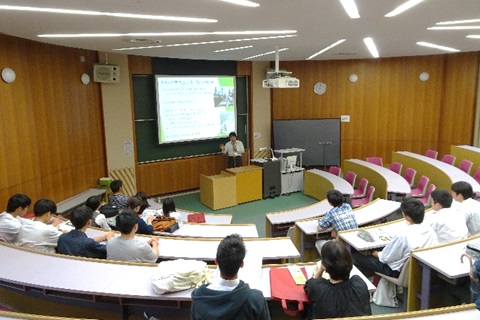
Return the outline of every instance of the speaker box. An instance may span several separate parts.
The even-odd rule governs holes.
[[[107,83],[119,83],[120,81],[120,70],[119,66],[115,65],[107,65],[95,64],[94,67],[94,73],[93,71],[94,78],[94,82]]]

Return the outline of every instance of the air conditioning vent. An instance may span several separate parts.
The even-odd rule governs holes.
[[[120,81],[120,70],[119,66],[115,65],[105,65],[98,64],[94,65],[94,82],[107,83],[119,83]]]

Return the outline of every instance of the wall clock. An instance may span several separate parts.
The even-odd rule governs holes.
[[[321,95],[325,93],[327,88],[326,84],[322,82],[316,82],[314,86],[314,92],[319,95]]]

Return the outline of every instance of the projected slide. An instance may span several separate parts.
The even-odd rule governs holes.
[[[236,131],[235,86],[235,77],[227,76],[156,76],[158,127],[159,144],[226,137],[230,131]]]

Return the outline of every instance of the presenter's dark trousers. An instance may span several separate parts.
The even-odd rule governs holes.
[[[242,165],[242,157],[240,156],[229,156],[228,159],[228,168],[241,167]]]

